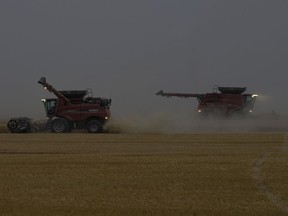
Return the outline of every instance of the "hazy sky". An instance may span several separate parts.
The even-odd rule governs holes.
[[[0,90],[1,107],[0,118],[20,116],[37,117],[44,117],[44,109],[41,101],[41,97],[53,97],[36,82],[42,76],[46,76],[48,82],[58,90],[92,88],[95,96],[99,96],[112,98],[112,112],[113,116],[143,115],[165,111],[172,112],[174,116],[179,112],[192,112],[197,103],[196,99],[175,99],[155,96],[155,92],[161,89],[168,91],[201,93],[210,92],[214,85],[231,86],[247,86],[249,92],[260,94],[256,106],[256,112],[269,112],[273,110],[284,114],[288,109],[287,94],[288,60],[288,30],[287,26],[288,14],[288,1],[284,0],[123,0],[24,0],[0,0],[0,74]]]

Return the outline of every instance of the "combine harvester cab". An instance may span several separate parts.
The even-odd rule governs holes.
[[[111,113],[110,112],[111,99],[103,98],[99,97],[95,98],[92,95],[92,91],[88,89],[86,90],[79,90],[57,91],[53,86],[46,82],[46,78],[42,77],[38,82],[40,84],[46,89],[54,94],[58,98],[48,98],[42,99],[45,109],[48,120],[48,124],[50,129],[54,132],[69,132],[73,129],[86,129],[90,133],[97,133],[102,132],[105,124],[110,117]]]
[[[162,91],[157,92],[156,95],[164,96],[169,97],[177,97],[188,98],[192,97],[197,98],[198,102],[198,112],[203,116],[221,116],[225,117],[229,116],[229,117],[237,115],[241,115],[242,116],[247,114],[252,113],[256,99],[257,95],[253,94],[243,93],[246,91],[246,87],[215,87],[212,93],[195,94],[187,93],[166,93]]]

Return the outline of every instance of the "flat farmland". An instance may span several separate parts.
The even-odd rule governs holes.
[[[196,134],[94,134],[80,133],[60,134],[48,133],[18,134],[0,133],[0,209],[1,215],[98,215],[234,215],[288,215],[288,139],[285,133],[226,133],[212,134],[202,133]]]

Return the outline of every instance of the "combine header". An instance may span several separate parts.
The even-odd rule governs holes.
[[[164,96],[169,97],[177,97],[188,98],[192,97],[197,98],[198,102],[198,112],[205,116],[212,114],[213,115],[226,116],[230,116],[236,114],[244,114],[251,113],[254,107],[254,105],[257,95],[255,94],[244,94],[246,87],[216,87],[212,93],[197,94],[185,93],[166,93],[162,91],[157,92],[156,95]]]
[[[95,133],[102,132],[104,124],[110,116],[110,111],[111,99],[102,98],[98,97],[96,98],[92,97],[92,93],[91,90],[79,90],[57,91],[53,86],[46,82],[46,78],[42,77],[38,82],[40,84],[46,89],[54,94],[58,98],[42,99],[45,109],[48,120],[48,124],[53,132],[69,132],[73,129],[87,129],[87,131],[91,133]]]

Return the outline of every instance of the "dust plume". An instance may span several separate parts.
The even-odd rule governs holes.
[[[270,113],[261,115],[253,115],[242,117],[221,118],[211,117],[203,118],[196,113],[187,115],[186,118],[179,116],[172,116],[167,113],[159,113],[147,116],[131,116],[128,118],[112,118],[105,127],[108,133],[132,133],[136,134],[149,133],[210,133],[239,133],[262,132],[282,132],[288,129],[288,119],[280,117],[274,113]]]
[[[145,116],[133,115],[135,116],[130,116],[126,118],[111,118],[107,124],[106,123],[106,128],[107,132],[112,133],[134,133],[132,134],[139,133],[168,133],[173,131],[173,121],[165,114],[155,114],[153,115]]]

